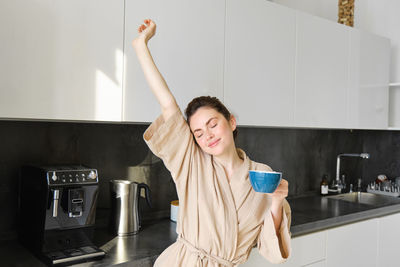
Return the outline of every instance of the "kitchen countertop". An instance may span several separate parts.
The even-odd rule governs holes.
[[[314,195],[292,198],[288,198],[292,211],[292,221],[291,232],[293,237],[346,224],[394,213],[400,212],[400,198],[390,198],[388,202],[383,205],[378,205],[374,206],[343,201]],[[102,228],[96,229],[94,242],[108,254],[102,260],[72,265],[75,267],[94,266],[98,267],[109,266],[136,266],[143,267],[152,266],[155,260],[161,252],[176,240],[177,236],[175,230],[176,224],[168,219],[164,219],[143,226],[139,234],[126,237],[116,237],[110,234],[106,228]],[[3,262],[7,266],[46,266],[39,262],[34,256],[15,241],[5,244],[1,244],[0,256]]]
[[[369,205],[350,202],[318,196],[313,195],[304,197],[288,198],[292,211],[292,224],[291,228],[292,236],[293,237],[346,224],[399,212],[400,212],[400,198],[392,197],[387,197],[388,201],[383,205]]]
[[[163,219],[143,226],[139,233],[140,234],[123,237],[117,237],[109,232],[107,228],[99,228],[95,229],[94,238],[93,242],[106,252],[106,256],[100,260],[70,265],[75,267],[92,266],[100,267],[113,266],[132,266],[133,262],[135,266],[152,266],[159,254],[167,247],[175,241],[177,237],[176,230],[176,224],[168,219]],[[15,240],[0,243],[0,266],[15,267],[45,267],[47,266]]]
[[[99,245],[101,249],[107,253],[105,257],[100,261],[95,261],[88,263],[76,264],[71,266],[77,267],[90,266],[102,267],[111,266],[124,266],[119,264],[135,262],[135,266],[152,266],[158,255],[177,239],[176,224],[168,219],[164,219],[148,225],[144,225],[139,234],[123,237],[116,237],[110,234],[107,229],[99,229],[95,232],[96,238],[94,242]],[[110,240],[105,242],[101,240]]]

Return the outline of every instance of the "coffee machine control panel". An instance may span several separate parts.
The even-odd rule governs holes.
[[[98,177],[97,170],[93,169],[88,169],[90,170],[59,170],[49,171],[47,172],[47,176],[48,184],[51,185],[62,185],[85,184],[89,184],[98,183]]]

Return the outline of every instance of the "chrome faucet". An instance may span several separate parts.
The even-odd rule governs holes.
[[[364,159],[368,159],[370,156],[370,154],[368,153],[352,154],[354,153],[345,153],[343,154],[339,154],[337,157],[336,177],[335,183],[333,185],[334,188],[336,188],[338,193],[341,193],[342,187],[343,189],[343,184],[341,180],[340,179],[340,165],[341,157],[360,157]]]

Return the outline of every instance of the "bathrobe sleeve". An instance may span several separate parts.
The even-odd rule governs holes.
[[[162,114],[148,127],[143,136],[145,141],[154,154],[163,160],[164,164],[171,174],[175,182],[182,178],[187,178],[190,170],[190,166],[194,156],[199,151],[189,127],[180,110],[179,110],[166,121],[164,121]]]
[[[267,212],[257,241],[257,246],[260,254],[267,259],[272,263],[281,263],[287,260],[291,253],[291,234],[289,230],[291,222],[291,212],[289,204],[285,198],[283,205],[282,221],[279,232],[279,237],[277,236],[271,212]]]

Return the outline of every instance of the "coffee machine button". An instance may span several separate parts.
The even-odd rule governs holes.
[[[88,173],[88,178],[91,179],[96,179],[97,176],[95,172],[94,171],[90,171],[89,175]]]
[[[56,172],[53,172],[52,179],[53,181],[57,181],[57,179]]]

